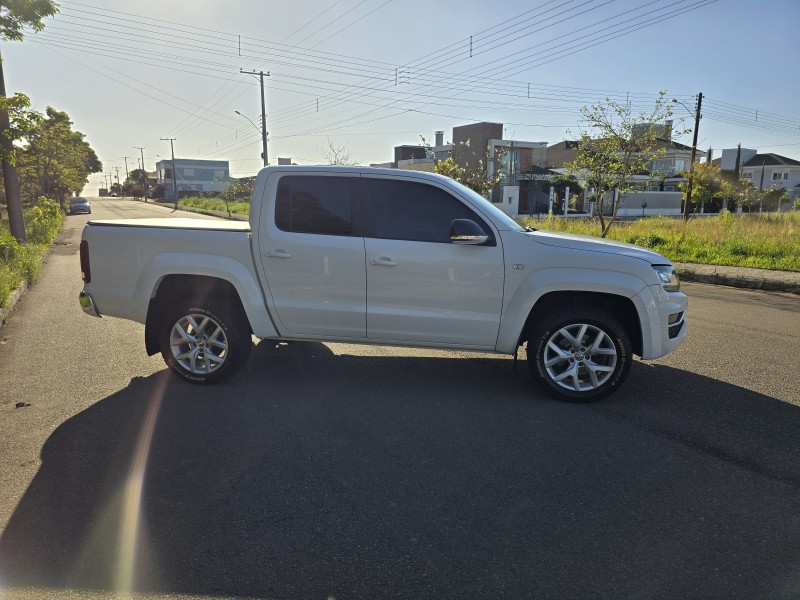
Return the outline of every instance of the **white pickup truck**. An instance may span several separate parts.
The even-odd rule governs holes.
[[[119,317],[143,323],[146,352],[160,352],[172,372],[193,383],[212,383],[225,379],[242,366],[250,354],[253,335],[261,339],[304,340],[458,349],[514,355],[527,342],[527,359],[534,379],[557,397],[575,402],[601,398],[618,388],[629,372],[633,355],[652,360],[673,351],[686,337],[685,317],[688,301],[667,258],[640,247],[594,238],[526,230],[485,199],[449,178],[421,172],[355,167],[265,167],[256,178],[249,222],[167,219],[89,221],[83,232],[80,253],[84,286],[79,302],[87,314]]]

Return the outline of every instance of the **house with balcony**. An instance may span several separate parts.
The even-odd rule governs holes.
[[[754,189],[762,190],[777,189],[785,189],[789,198],[789,203],[784,207],[787,211],[800,196],[800,161],[773,153],[758,153],[756,149],[741,148],[723,149],[719,163],[721,170],[725,172],[734,173],[737,167],[737,154],[739,165],[739,177],[751,181]]]
[[[651,162],[647,171],[631,176],[628,184],[632,191],[621,194],[618,216],[678,215],[682,213],[682,204],[683,200],[679,185],[687,180],[680,173],[688,171],[691,160],[692,148],[671,139],[671,123],[667,122],[663,127],[663,137],[659,138],[657,144],[660,155]],[[566,164],[576,159],[579,144],[579,140],[564,140],[547,147],[547,166],[558,172],[564,172]],[[697,149],[695,161],[698,161],[706,156],[706,152]],[[586,211],[591,211],[586,201]]]
[[[165,200],[175,200],[174,183],[176,184],[178,197],[197,195],[213,195],[224,191],[230,179],[229,161],[215,160],[187,159],[175,159],[173,169],[173,161],[165,159],[156,163],[157,182],[165,187]]]

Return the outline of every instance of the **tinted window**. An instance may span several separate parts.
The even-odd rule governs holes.
[[[279,229],[290,232],[335,235],[352,235],[353,201],[351,178],[317,177],[300,177],[290,176],[280,179],[276,204],[276,223]]]
[[[443,190],[426,184],[393,180],[384,180],[363,178],[363,183],[366,196],[371,202],[374,233],[375,238],[446,243],[450,243],[449,234],[452,221],[456,219],[471,219],[480,225],[487,234],[491,233],[485,222],[463,203]]]

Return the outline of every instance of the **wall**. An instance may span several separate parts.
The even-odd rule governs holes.
[[[620,206],[617,213],[618,217],[631,216],[678,215],[682,214],[682,192],[652,192],[625,193],[621,195]],[[641,205],[647,202],[647,207],[643,209]]]
[[[490,139],[502,139],[503,125],[499,123],[480,122],[482,123],[453,127],[453,159],[460,165],[468,165],[475,168],[484,157]],[[469,141],[469,146],[465,145]]]
[[[561,141],[546,148],[546,162],[548,167],[553,168],[562,168],[565,163],[573,161],[576,155],[577,142],[571,141]]]
[[[734,171],[736,162],[737,148],[722,149],[720,165],[721,170],[726,171]],[[756,155],[757,151],[753,149],[741,148],[740,165],[742,165]]]

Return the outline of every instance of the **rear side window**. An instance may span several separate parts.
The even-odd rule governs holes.
[[[375,238],[428,242],[450,243],[449,234],[452,221],[456,219],[470,219],[479,224],[490,237],[492,231],[481,218],[462,202],[443,190],[433,186],[420,183],[394,180],[362,178],[362,183],[365,195],[371,205],[373,232]]]
[[[281,179],[278,186],[275,214],[276,226],[286,232],[347,236],[353,235],[354,203],[352,178],[301,176],[286,176]]]

